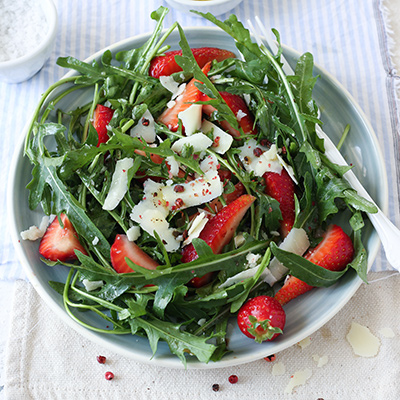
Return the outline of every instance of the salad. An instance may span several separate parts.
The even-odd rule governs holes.
[[[155,354],[159,340],[166,341],[172,353],[186,363],[188,357],[195,357],[201,362],[219,361],[229,351],[228,321],[235,317],[240,330],[253,341],[273,340],[284,332],[285,318],[284,305],[313,288],[332,285],[351,267],[366,281],[367,256],[361,240],[364,212],[374,212],[376,207],[358,195],[342,177],[349,167],[332,164],[324,154],[324,141],[317,136],[315,128],[320,122],[312,91],[317,79],[313,74],[313,56],[307,52],[298,59],[294,76],[286,76],[281,69],[281,46],[276,56],[253,42],[247,29],[232,14],[224,23],[210,14],[200,14],[233,37],[238,52],[208,47],[191,49],[179,22],[163,31],[163,21],[169,9],[161,7],[150,15],[156,22],[155,31],[141,47],[113,54],[106,50],[98,62],[87,63],[71,57],[58,58],[57,65],[78,71],[48,88],[39,103],[26,138],[25,153],[33,165],[28,204],[32,210],[41,207],[47,218],[54,216],[40,241],[39,250],[43,262],[52,268],[69,268],[66,282],[48,282],[62,297],[66,312],[75,320],[90,329],[107,334],[146,336]],[[81,90],[90,90],[91,100],[75,109],[59,109],[61,99],[78,97]],[[104,326],[87,326],[74,310],[94,312],[104,320]],[[171,50],[164,42],[175,29],[180,33],[179,50]],[[349,222],[342,226],[337,225],[339,218]]]

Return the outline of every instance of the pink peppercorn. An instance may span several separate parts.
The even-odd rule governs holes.
[[[108,371],[105,373],[105,379],[108,380],[112,380],[114,378],[114,374],[112,372]]]
[[[228,379],[231,384],[234,384],[238,382],[238,378],[237,375],[230,375]]]
[[[105,364],[106,361],[106,357],[104,356],[97,356],[97,359],[98,363],[103,364]]]
[[[269,356],[264,358],[267,362],[271,362],[275,361],[276,357],[275,354],[273,354]]]

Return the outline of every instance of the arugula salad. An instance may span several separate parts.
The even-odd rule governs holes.
[[[286,76],[281,69],[282,48],[275,54],[253,42],[248,30],[232,15],[224,22],[209,14],[200,14],[232,37],[237,47],[237,52],[207,47],[192,50],[178,22],[164,30],[163,23],[168,9],[161,7],[150,15],[157,22],[154,32],[142,46],[113,54],[107,49],[99,60],[88,63],[70,57],[58,58],[58,65],[78,72],[52,85],[44,94],[37,108],[25,142],[25,153],[33,165],[29,191],[29,207],[33,210],[41,207],[46,216],[55,216],[41,240],[39,251],[46,268],[69,268],[66,282],[48,282],[62,297],[66,311],[75,320],[88,328],[105,334],[146,336],[154,354],[160,340],[167,343],[172,353],[185,363],[188,357],[196,357],[200,362],[219,361],[229,350],[228,321],[239,314],[238,323],[250,340],[274,318],[266,316],[261,320],[240,312],[250,299],[266,297],[283,305],[311,288],[332,285],[351,267],[366,281],[367,255],[361,241],[364,212],[375,212],[375,207],[356,193],[342,177],[349,167],[332,164],[324,154],[324,144],[316,132],[316,125],[322,125],[311,93],[318,78],[313,75],[313,57],[308,52],[300,56],[293,76]],[[91,100],[74,109],[59,109],[59,101],[80,96],[83,91],[91,93]],[[104,325],[89,326],[78,317],[81,311],[94,312],[104,320]],[[171,33],[178,30],[180,39],[174,51],[165,42]],[[334,224],[340,214],[349,222],[343,229]],[[272,340],[284,330],[276,327],[270,336],[259,340]],[[274,31],[279,44],[279,33]]]

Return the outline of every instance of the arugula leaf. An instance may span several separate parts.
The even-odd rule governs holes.
[[[342,276],[346,273],[348,268],[342,271],[331,271],[317,265],[307,260],[301,256],[291,253],[281,249],[273,242],[271,242],[271,250],[274,256],[286,267],[290,270],[290,274],[310,285],[316,287],[328,287],[334,284]]]
[[[144,330],[149,340],[150,345],[154,355],[157,350],[158,343],[160,339],[166,341],[172,353],[178,356],[179,358],[186,367],[186,355],[195,355],[201,362],[208,363],[216,349],[215,345],[206,342],[211,338],[205,337],[198,337],[181,330],[179,325],[170,322],[164,321],[152,317],[148,319],[138,318],[129,319],[132,331],[134,334],[140,329]]]
[[[353,241],[354,245],[354,257],[352,261],[349,266],[355,270],[360,278],[366,283],[368,283],[367,279],[368,265],[368,256],[364,246],[363,246],[361,238],[361,230],[357,229],[354,233],[354,237]]]

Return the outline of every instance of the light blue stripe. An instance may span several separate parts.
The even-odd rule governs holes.
[[[387,92],[387,78],[380,52],[376,18],[373,8],[373,1],[357,0],[352,1],[282,0],[246,0],[233,10],[246,27],[247,20],[257,14],[267,26],[277,28],[280,32],[283,43],[302,51],[309,51],[313,53],[316,62],[333,74],[352,94],[366,113],[378,137],[387,165],[389,182],[397,182],[397,175],[394,166],[395,161],[393,134],[388,99],[393,94]],[[82,59],[112,43],[138,34],[151,32],[155,24],[150,18],[150,13],[164,3],[157,0],[116,0],[112,1],[98,0],[83,2],[79,0],[57,0],[60,23],[56,46],[50,60],[40,73],[27,82],[17,85],[0,84],[0,119],[2,123],[2,137],[0,152],[3,166],[10,163],[11,151],[16,145],[24,125],[44,90],[67,71],[55,65],[57,57],[71,55]],[[0,233],[0,279],[16,279],[26,277],[17,260],[6,228],[7,214],[5,199],[5,185],[0,186],[0,215],[2,222]],[[210,22],[172,9],[166,19],[166,27],[178,19],[182,26],[212,26]],[[398,188],[389,184],[390,217],[400,224]],[[382,253],[373,268],[383,270],[388,268]],[[0,170],[0,181],[7,182],[7,167]],[[219,18],[225,20],[230,14],[226,13]]]

